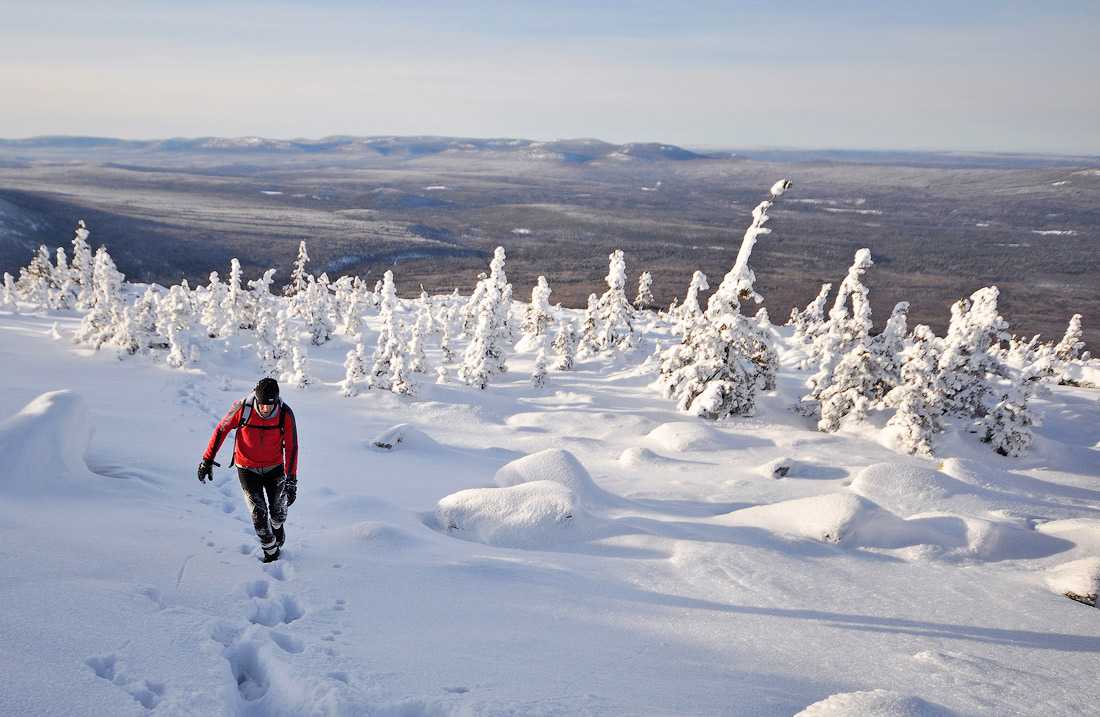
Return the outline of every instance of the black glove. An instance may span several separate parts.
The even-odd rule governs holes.
[[[210,461],[203,459],[198,466],[197,474],[198,478],[201,483],[205,483],[206,480],[213,481],[213,476],[212,467],[221,465],[214,461]]]
[[[291,476],[286,479],[285,486],[287,498],[287,504],[289,508],[296,500],[297,488],[297,476]]]

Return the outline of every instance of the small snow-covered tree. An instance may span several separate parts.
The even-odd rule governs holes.
[[[315,280],[311,275],[307,279],[304,299],[300,304],[299,315],[303,317],[306,323],[306,328],[309,332],[311,343],[316,346],[322,345],[331,339],[334,329],[331,317],[331,309],[329,285],[326,274],[322,274],[320,278]]]
[[[157,315],[158,332],[167,338],[168,347],[167,364],[174,368],[181,368],[186,365],[192,354],[191,329],[192,314],[190,300],[185,284],[171,286],[168,293],[158,304]]]
[[[1054,348],[1054,355],[1057,360],[1066,363],[1080,359],[1081,353],[1085,346],[1083,339],[1082,318],[1081,314],[1074,314],[1071,318],[1063,338]]]
[[[56,259],[51,278],[51,290],[50,303],[53,308],[65,310],[75,308],[77,291],[73,278],[73,272],[68,263],[64,247],[58,247],[55,253]]]
[[[363,343],[360,341],[346,353],[345,362],[345,376],[341,386],[341,394],[346,397],[353,397],[359,394],[359,387],[366,378],[367,374],[365,363],[365,351]]]
[[[368,378],[368,387],[390,389],[389,379],[392,361],[400,351],[399,330],[395,313],[398,303],[392,270],[386,270],[379,291],[379,306],[381,323],[372,360],[372,365]]]
[[[153,285],[148,285],[145,291],[136,301],[133,308],[134,314],[134,323],[136,328],[138,341],[142,350],[151,349],[167,349],[169,345],[167,339],[160,332],[158,328],[157,316],[159,308],[160,299]]]
[[[552,316],[549,298],[552,292],[544,276],[539,276],[536,284],[532,289],[530,302],[526,309],[522,328],[524,336],[532,339],[541,336],[545,333]]]
[[[755,276],[749,265],[751,253],[759,237],[770,232],[764,225],[769,220],[768,210],[774,202],[790,185],[787,179],[773,185],[770,198],[754,207],[752,221],[746,231],[735,263],[708,301],[707,310],[685,333],[681,342],[664,350],[661,356],[659,384],[667,397],[675,399],[680,410],[709,419],[720,419],[732,415],[746,415],[754,412],[756,395],[767,383],[767,365],[774,361],[774,348],[770,348],[771,337],[752,320],[740,314],[741,302],[750,298],[759,303],[763,300],[754,289]]]
[[[941,412],[935,398],[940,394],[939,386],[937,339],[927,325],[918,325],[913,329],[911,345],[903,352],[903,361],[900,371],[900,383],[886,397],[886,404],[898,409],[885,425],[892,434],[897,447],[910,454],[931,455],[933,435],[941,429],[940,417]]]
[[[297,337],[290,323],[290,319],[287,310],[283,309],[278,311],[275,316],[274,340],[271,345],[270,357],[264,361],[264,367],[266,372],[273,377],[282,380],[282,376],[292,373],[293,348],[297,343]]]
[[[95,254],[93,270],[93,283],[94,299],[90,310],[83,318],[74,336],[75,342],[91,346],[96,349],[113,340],[117,332],[121,331],[132,334],[132,328],[128,324],[130,320],[125,316],[122,289],[125,278],[117,269],[106,248],[101,246]],[[133,343],[130,336],[120,336],[128,352]]]
[[[210,273],[201,315],[200,322],[205,329],[208,337],[217,338],[221,336],[221,332],[226,322],[223,308],[228,291],[225,285],[220,279],[218,272],[214,271]]]
[[[598,299],[595,293],[590,293],[587,300],[587,305],[582,319],[581,334],[578,349],[578,353],[588,354],[597,350],[598,314]]]
[[[538,348],[533,368],[531,379],[532,386],[537,389],[545,386],[547,374],[546,343],[544,336]]]
[[[833,432],[838,431],[845,419],[858,423],[864,421],[871,404],[871,398],[876,388],[876,369],[872,355],[865,345],[857,344],[835,367],[830,383],[820,394],[820,419],[818,423],[819,431]]]
[[[253,325],[255,333],[255,350],[263,375],[275,378],[279,372],[278,368],[279,350],[276,344],[277,304],[270,291],[276,269],[268,269],[260,278],[248,281],[249,293],[248,305],[251,316],[250,321]]]
[[[312,375],[308,353],[306,346],[300,343],[296,343],[292,346],[291,353],[291,370],[289,374],[284,376],[281,380],[294,386],[299,389],[304,389],[316,382]]]
[[[391,392],[401,395],[412,396],[416,394],[416,386],[413,382],[406,364],[406,357],[401,354],[397,354],[394,358],[389,379],[389,384]]]
[[[231,262],[229,280],[226,285],[221,308],[223,323],[218,333],[219,336],[228,337],[236,335],[239,329],[253,328],[246,315],[246,296],[242,289],[242,274],[240,262],[237,258],[232,258]]]
[[[426,358],[424,348],[424,343],[426,336],[427,319],[428,313],[424,306],[418,313],[409,333],[409,339],[405,349],[407,370],[412,373],[426,373]]]
[[[0,294],[0,309],[15,313],[19,311],[16,287],[14,279],[10,273],[4,271],[3,278],[3,288]]]
[[[1004,372],[1002,363],[995,352],[1000,339],[1007,338],[1007,324],[998,313],[997,304],[999,293],[997,287],[986,287],[975,292],[967,299],[960,300],[951,307],[951,318],[939,362],[943,393],[939,399],[943,404],[945,413],[962,417],[979,418],[987,413],[992,402],[993,389],[992,381]]]
[[[881,401],[885,395],[900,383],[901,379],[902,352],[905,347],[905,339],[908,331],[907,322],[909,303],[903,301],[896,304],[882,332],[870,339],[868,344],[875,370],[874,391],[868,398],[877,403]]]
[[[440,350],[444,362],[450,362],[454,360],[454,352],[451,346],[451,322],[449,316],[437,324],[441,327]]]
[[[90,234],[83,219],[79,220],[74,231],[73,248],[73,257],[70,265],[77,293],[76,308],[83,310],[90,308],[94,299],[93,276],[93,255],[87,240]]]
[[[999,383],[995,391],[999,399],[979,422],[982,441],[989,444],[994,451],[1001,455],[1009,457],[1018,457],[1025,454],[1034,439],[1030,428],[1034,421],[1028,402],[1030,395],[1028,383],[1035,377],[1022,373],[1013,373]]]
[[[633,303],[634,307],[639,311],[646,311],[652,309],[656,304],[655,299],[652,293],[652,285],[653,281],[651,273],[647,271],[640,273],[637,293]]]
[[[511,284],[507,282],[505,271],[505,252],[502,247],[498,247],[490,264],[490,275],[479,282],[479,291],[474,292],[482,297],[476,311],[478,318],[471,340],[464,353],[462,365],[459,370],[459,376],[466,384],[485,389],[492,375],[503,373],[506,369],[506,347],[510,340],[509,315],[512,296]]]
[[[51,302],[50,289],[53,270],[48,249],[43,245],[38,248],[27,266],[20,269],[20,275],[16,285],[17,289],[25,301],[30,304],[37,310],[43,310],[51,308]]]
[[[577,347],[576,333],[572,321],[562,317],[559,321],[557,332],[552,345],[557,357],[554,366],[558,370],[571,370],[574,366]]]
[[[806,398],[810,400],[819,400],[832,381],[832,375],[837,365],[855,346],[864,344],[872,327],[870,306],[867,298],[868,290],[861,280],[864,274],[873,264],[869,250],[864,248],[857,251],[845,278],[841,283],[827,322],[818,333],[811,346],[811,357],[817,364],[817,371],[807,382],[810,392]]]
[[[312,277],[308,272],[306,266],[310,260],[306,247],[306,243],[303,239],[300,243],[297,256],[294,263],[289,283],[284,288],[284,295],[292,297],[296,297],[305,292]]]
[[[814,337],[820,333],[825,321],[825,309],[832,284],[827,282],[822,285],[817,296],[801,312],[796,308],[792,308],[788,324],[794,327],[794,335],[796,339],[805,342],[811,341]]]
[[[605,351],[633,345],[634,334],[633,325],[633,311],[625,293],[626,279],[626,266],[622,250],[614,250],[609,256],[609,270],[606,279],[608,290],[600,297],[597,307],[597,318],[599,325],[596,337],[596,345],[600,350]]]
[[[709,286],[706,275],[700,271],[695,271],[690,282],[684,301],[677,310],[676,317],[679,321],[677,329],[681,336],[698,322],[703,313],[699,300],[699,292],[709,290]]]

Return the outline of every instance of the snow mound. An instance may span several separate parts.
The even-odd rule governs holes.
[[[1040,525],[1035,529],[1044,534],[1054,536],[1072,542],[1080,549],[1089,553],[1100,554],[1100,520],[1084,518],[1072,518],[1052,521]]]
[[[971,492],[967,485],[940,472],[912,465],[884,462],[868,466],[857,474],[850,485],[852,491],[877,503],[891,511],[901,515],[910,515],[939,508],[945,500],[958,493]]]
[[[848,493],[836,493],[784,501],[743,509],[727,514],[721,521],[729,525],[754,527],[824,542],[857,545],[873,544],[879,547],[899,547],[912,544],[912,532],[904,521],[867,499]]]
[[[794,717],[951,717],[953,713],[943,708],[913,696],[906,696],[887,690],[877,689],[875,690],[835,694],[802,710]]]
[[[4,468],[0,473],[0,490],[15,492],[20,490],[29,491],[42,487],[42,482],[92,476],[83,460],[91,438],[92,429],[85,402],[79,394],[66,390],[59,390],[42,394],[31,401],[15,415],[0,424],[0,453],[4,458]]]
[[[1087,363],[1079,361],[1064,364],[1061,373],[1061,381],[1070,385],[1088,388],[1100,388],[1100,362],[1094,361]]]
[[[585,505],[591,506],[609,502],[610,495],[597,486],[584,466],[572,453],[563,449],[553,448],[534,453],[509,463],[498,470],[494,479],[497,485],[504,488],[540,481],[547,481],[559,484],[567,488]]]
[[[624,450],[619,456],[618,461],[621,465],[632,468],[643,467],[651,467],[657,465],[666,465],[680,462],[663,456],[662,456],[647,448],[641,447],[632,447]]]
[[[408,546],[420,542],[416,537],[397,527],[390,524],[377,521],[364,521],[354,525],[351,530],[355,538],[372,544],[395,548]]]
[[[773,532],[850,547],[893,549],[928,546],[933,554],[952,559],[993,561],[1044,557],[1064,550],[1073,545],[1067,541],[1008,524],[946,513],[922,514],[905,520],[864,497],[849,493],[837,493],[784,501],[735,511],[722,517],[720,521],[727,525],[762,528]]]
[[[456,537],[502,547],[535,548],[584,539],[592,519],[581,507],[574,492],[560,483],[548,480],[539,480],[501,488],[466,489],[447,496],[438,502],[435,517],[439,528]]]
[[[1048,570],[1044,576],[1045,583],[1055,593],[1097,608],[1097,597],[1100,592],[1100,557],[1090,557],[1062,564]]]
[[[712,428],[701,423],[686,422],[668,422],[660,425],[647,434],[646,438],[652,441],[665,450],[672,452],[717,450],[723,447],[724,435]]]
[[[371,443],[373,447],[382,450],[393,450],[401,446],[407,448],[428,448],[438,446],[436,442],[420,429],[408,423],[402,423],[394,426],[380,433]]]

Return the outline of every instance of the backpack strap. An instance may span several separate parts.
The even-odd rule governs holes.
[[[230,467],[234,467],[237,444],[240,429],[244,426],[251,415],[253,404],[253,397],[246,397],[241,400],[241,414],[234,435],[233,451],[231,457]]]
[[[284,452],[285,452],[285,418],[288,407],[285,403],[282,403],[279,408],[280,413],[278,426],[280,433],[281,445]]]

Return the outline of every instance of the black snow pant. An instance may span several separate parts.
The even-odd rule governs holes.
[[[283,466],[278,466],[265,473],[238,466],[239,480],[250,511],[254,529],[265,551],[273,551],[276,541],[273,530],[282,526],[286,519],[288,506],[284,472]]]

